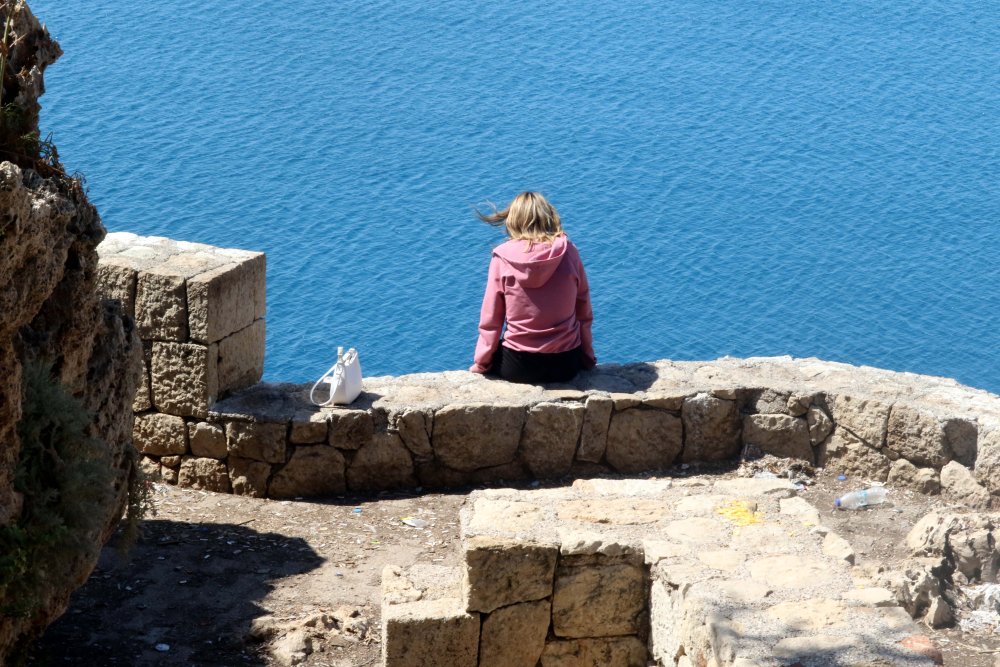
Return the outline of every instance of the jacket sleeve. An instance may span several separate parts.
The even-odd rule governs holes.
[[[582,261],[577,254],[579,278],[576,307],[576,317],[580,324],[581,342],[583,357],[583,365],[585,369],[590,369],[596,366],[596,358],[593,347],[592,330],[593,313],[591,304],[589,284]]]
[[[501,272],[501,260],[495,255],[491,258],[485,294],[482,305],[479,325],[478,329],[479,333],[474,355],[474,363],[470,369],[471,372],[484,373],[491,367],[493,355],[498,347],[505,318],[505,304]]]

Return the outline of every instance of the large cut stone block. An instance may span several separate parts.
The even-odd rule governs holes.
[[[613,400],[609,397],[595,395],[588,398],[586,404],[586,410],[577,458],[582,461],[597,463],[603,459],[607,443],[607,436],[614,404]]]
[[[901,405],[894,405],[890,413],[887,428],[886,448],[898,456],[907,459],[919,467],[933,467],[939,469],[952,459],[945,432],[944,423],[932,415]]]
[[[191,453],[195,456],[217,459],[225,459],[228,453],[225,433],[221,425],[204,422],[192,422],[187,425]]]
[[[208,458],[185,457],[181,462],[177,485],[197,489],[202,489],[215,492],[227,493],[231,492],[231,483],[226,464],[216,459]]]
[[[390,430],[397,432],[403,443],[412,454],[417,461],[429,461],[433,459],[433,449],[431,443],[431,438],[432,413],[426,413],[420,410],[408,410],[392,415],[390,422],[391,426]]]
[[[837,429],[843,433],[849,433],[854,440],[874,449],[881,448],[885,442],[889,414],[891,405],[872,399],[860,399],[847,395],[832,396],[829,401],[832,417]]]
[[[685,399],[682,408],[682,417],[685,431],[683,461],[708,461],[727,460],[735,457],[740,452],[740,419],[736,401],[721,399],[705,393]]]
[[[817,465],[828,467],[831,472],[844,474],[850,478],[883,481],[887,479],[891,462],[880,450],[869,446],[860,441],[849,431],[844,430],[838,425],[829,439]]]
[[[158,411],[183,416],[207,417],[209,409],[218,396],[217,353],[216,346],[162,342],[157,342],[152,345],[151,366],[151,382],[154,405]]]
[[[289,440],[293,444],[307,444],[324,443],[328,442],[329,419],[326,413],[310,410],[300,410],[293,416]]]
[[[342,450],[356,450],[371,442],[374,432],[374,422],[371,414],[364,410],[336,409],[329,413],[330,422],[329,429],[329,444]]]
[[[538,478],[555,478],[567,474],[570,469],[580,435],[586,409],[584,405],[560,403],[542,403],[532,407],[528,412],[520,444],[521,455],[532,475]]]
[[[1000,493],[1000,429],[982,433],[978,445],[978,452],[974,470],[977,481],[995,495]]]
[[[268,482],[271,471],[271,464],[235,456],[230,456],[227,460],[228,469],[233,493],[239,495],[245,495],[262,498],[267,496]]]
[[[350,490],[357,491],[382,490],[386,489],[412,487],[417,485],[414,475],[414,467],[410,452],[403,444],[398,434],[386,433],[379,433],[367,444],[357,451],[347,471],[347,482]]]
[[[560,637],[579,638],[636,634],[640,630],[646,602],[643,568],[632,564],[612,563],[604,565],[584,565],[573,567],[560,567],[556,575],[552,604],[553,632]]]
[[[635,473],[666,468],[673,464],[682,450],[682,419],[666,412],[637,408],[614,413],[609,427],[606,456],[608,463],[621,473]]]
[[[154,456],[177,455],[182,455],[187,452],[186,427],[183,419],[176,416],[157,413],[142,415],[136,415],[133,428],[133,439],[136,449],[141,453]]]
[[[119,300],[122,304],[123,311],[130,317],[135,317],[135,305],[137,272],[130,261],[122,261],[112,256],[106,258],[102,256],[97,268],[98,291],[102,298]]]
[[[541,662],[541,667],[647,667],[647,650],[645,644],[636,637],[617,637],[615,638],[559,640],[546,643]]]
[[[135,305],[135,320],[140,337],[145,340],[164,340],[186,342],[188,335],[188,316],[186,294],[186,283],[184,278],[160,267],[138,272]]]
[[[539,601],[512,605],[497,610],[490,614],[483,620],[480,642],[480,667],[535,667],[538,663],[543,651],[550,620],[550,603],[547,599]]]
[[[437,458],[450,468],[461,471],[468,471],[505,464],[513,460],[517,450],[525,417],[524,409],[519,407],[484,404],[464,404],[444,407],[434,415],[432,444]]]
[[[268,463],[285,463],[287,425],[283,423],[270,423],[231,421],[226,427],[228,453],[232,456],[256,460]]]
[[[263,253],[245,253],[246,258],[242,259],[234,254],[234,262],[198,275],[187,281],[187,297],[190,335],[194,340],[204,343],[216,342],[250,325],[264,315],[266,261]]]
[[[451,667],[477,667],[480,626],[480,615],[463,612],[457,600],[445,598],[383,606],[382,613],[383,664],[387,667],[428,667],[436,665]]]
[[[552,594],[553,579],[558,552],[558,545],[514,540],[485,536],[474,536],[465,540],[463,585],[465,608],[469,611],[490,612],[500,607],[516,603],[540,600]]]
[[[341,452],[325,444],[309,446],[297,446],[287,464],[273,475],[269,487],[269,495],[273,498],[312,497],[339,494],[345,492],[345,461]]]
[[[813,464],[814,459],[807,419],[783,414],[757,414],[747,416],[744,421],[743,436],[744,441],[758,446],[764,451],[776,456],[803,459]]]
[[[250,386],[260,381],[263,372],[265,352],[265,320],[257,320],[253,324],[222,339],[218,344],[218,381],[220,394]]]

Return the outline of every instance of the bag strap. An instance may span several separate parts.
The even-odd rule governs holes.
[[[331,383],[328,399],[322,403],[315,400],[314,395],[316,388],[328,378],[331,374],[336,375],[338,371],[343,377],[343,365],[338,361],[318,380],[314,384],[310,391],[309,398],[314,405],[321,407],[326,407],[332,404],[334,396],[334,390]]]

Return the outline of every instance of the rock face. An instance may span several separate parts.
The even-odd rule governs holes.
[[[21,449],[16,428],[22,414],[21,377],[26,361],[49,359],[56,377],[93,417],[87,434],[105,442],[115,474],[113,501],[100,518],[101,531],[83,536],[84,541],[99,547],[111,532],[121,514],[132,459],[128,452],[132,428],[132,405],[141,361],[140,345],[131,321],[123,317],[118,304],[100,301],[95,290],[97,263],[96,246],[106,235],[98,215],[78,184],[62,175],[58,166],[22,155],[15,162],[0,162],[0,530],[13,526],[26,514],[25,499],[14,487],[14,475]],[[23,2],[13,12],[12,45],[0,102],[18,105],[22,113],[23,133],[36,133],[44,69],[61,55],[61,51]],[[93,557],[82,558],[38,600],[28,617],[0,616],[0,663],[64,611],[71,592],[85,580],[96,563],[96,549],[92,549]]]

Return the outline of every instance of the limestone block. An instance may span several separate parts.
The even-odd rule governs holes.
[[[739,453],[741,444],[740,439],[741,425],[736,401],[721,399],[706,393],[701,393],[685,399],[682,409],[682,415],[684,430],[684,440],[683,461],[714,461],[731,459]]]
[[[947,445],[954,459],[963,465],[971,469],[975,466],[978,453],[978,443],[979,427],[977,422],[959,418],[944,419],[944,428]]]
[[[811,586],[823,586],[828,584],[837,576],[828,563],[817,558],[810,558],[792,554],[784,554],[761,557],[750,564],[750,575],[752,580],[774,588],[789,589],[800,587],[803,581],[809,581]]]
[[[265,337],[266,333],[265,320],[261,319],[219,341],[218,346],[218,390],[220,394],[250,386],[260,381],[263,372],[265,351]]]
[[[354,491],[368,491],[398,488],[415,487],[414,466],[410,452],[403,444],[398,434],[380,433],[374,436],[370,442],[359,449],[353,458],[346,472],[347,486]]]
[[[881,402],[873,399],[858,399],[845,395],[830,397],[829,404],[833,420],[838,429],[843,433],[849,433],[855,441],[860,442],[871,448],[880,449],[885,442],[890,405]]]
[[[190,335],[192,339],[204,343],[214,343],[237,331],[249,326],[264,315],[265,291],[265,256],[261,253],[247,253],[247,259],[204,272],[187,281],[187,295]]]
[[[791,401],[791,394],[786,391],[781,391],[770,388],[764,388],[750,391],[746,399],[745,407],[747,412],[767,414],[788,414],[788,405]]]
[[[786,408],[789,414],[796,417],[803,416],[807,414],[815,398],[814,394],[796,394],[792,393],[788,398],[786,402]]]
[[[887,482],[889,486],[911,490],[926,494],[937,494],[940,490],[940,484],[939,473],[934,468],[918,468],[903,457],[892,463],[889,472]]]
[[[471,484],[472,473],[453,470],[434,461],[418,461],[415,465],[417,478],[421,486],[432,489],[443,489],[460,487]]]
[[[390,430],[397,432],[403,443],[418,461],[428,461],[433,459],[433,451],[430,438],[432,427],[432,415],[419,410],[405,410],[400,413],[394,414],[390,420]]]
[[[897,404],[892,408],[888,421],[886,448],[900,457],[905,458],[920,467],[929,467],[940,468],[953,457],[948,446],[943,423],[934,416],[915,409]]]
[[[159,340],[183,342],[187,341],[188,335],[186,291],[184,278],[160,267],[153,268],[139,272],[137,280],[135,304],[135,320],[140,337],[145,340]]]
[[[437,600],[421,601],[384,606],[382,610],[382,664],[388,667],[428,667],[432,665],[446,665],[450,667],[477,667],[480,629],[480,618],[478,614],[469,614],[463,611],[458,600],[445,598]]]
[[[187,452],[186,429],[183,419],[176,416],[158,413],[152,413],[143,415],[136,415],[133,428],[133,439],[136,450],[143,454],[156,456],[171,455],[182,455]]]
[[[993,494],[1000,494],[1000,428],[979,434],[977,458],[975,464],[975,476],[978,482],[986,488]]]
[[[756,414],[747,416],[744,420],[743,435],[744,442],[756,445],[766,452],[777,456],[802,459],[812,463],[814,459],[807,419],[780,414]]]
[[[506,464],[513,460],[517,450],[525,417],[524,408],[477,403],[447,406],[437,411],[434,417],[432,444],[437,458],[450,468],[461,471],[468,471]]]
[[[635,473],[667,468],[674,463],[682,449],[682,419],[666,412],[638,408],[615,412],[612,416],[608,432],[606,456],[608,463],[621,473]]]
[[[225,459],[228,454],[225,432],[221,425],[207,422],[192,422],[187,425],[187,429],[191,452],[194,456],[218,459]]]
[[[652,408],[678,412],[682,410],[684,401],[690,397],[689,394],[679,391],[670,392],[658,391],[649,391],[642,400],[642,404]]]
[[[159,481],[162,477],[161,466],[157,460],[144,456],[140,456],[138,460],[138,466],[142,473],[153,481]]]
[[[289,442],[293,444],[312,444],[328,442],[329,418],[325,412],[310,410],[301,410],[296,412],[292,420]]]
[[[644,577],[642,568],[633,564],[614,563],[606,565],[561,567],[557,570],[552,601],[553,630],[556,636],[570,638],[597,637],[636,634],[640,629],[646,604]]]
[[[892,592],[884,588],[876,587],[850,590],[842,594],[843,599],[851,602],[855,602],[863,606],[874,607],[893,607],[898,604]]]
[[[787,628],[797,633],[810,632],[831,628],[843,628],[850,619],[848,609],[844,602],[839,600],[818,598],[812,598],[782,602],[771,606],[765,611],[765,615],[773,624]]]
[[[831,419],[823,409],[817,406],[810,406],[806,414],[810,442],[813,446],[817,446],[825,440],[832,430],[834,425]]]
[[[463,595],[467,611],[491,612],[497,608],[516,603],[540,600],[552,595],[554,574],[558,551],[558,545],[484,536],[473,536],[463,541],[464,558]]]
[[[535,667],[541,657],[550,621],[550,602],[545,600],[511,605],[497,610],[485,617],[482,622],[479,653],[480,657],[479,663],[480,667]]]
[[[365,410],[335,409],[329,413],[330,422],[329,429],[329,444],[339,449],[348,450],[356,450],[371,442],[374,431],[374,426],[372,415]]]
[[[791,498],[781,499],[779,501],[780,513],[795,517],[805,525],[810,526],[816,526],[820,524],[820,519],[818,510],[811,504],[800,497],[796,496]]]
[[[181,463],[177,482],[179,486],[201,489],[216,492],[227,493],[231,492],[231,483],[225,463],[212,458],[184,457]]]
[[[852,433],[842,428],[838,423],[820,456],[819,465],[825,465],[831,472],[844,474],[850,478],[868,479],[878,481],[886,481],[891,461],[879,450],[868,446],[854,437]]]
[[[274,423],[231,421],[226,425],[227,449],[230,456],[245,458],[270,463],[285,463],[287,425],[283,423]]]
[[[273,498],[314,497],[340,494],[345,491],[345,460],[341,452],[325,444],[307,446],[297,446],[287,464],[275,472],[268,487],[269,496]]]
[[[152,347],[151,364],[151,381],[154,406],[161,412],[185,416],[206,417],[209,409],[218,396],[217,349],[213,346],[164,342],[155,342]]]
[[[123,311],[130,317],[135,318],[135,305],[137,272],[133,267],[131,262],[118,260],[113,256],[106,258],[102,256],[97,267],[97,289],[102,298],[119,300],[122,304]]]
[[[616,638],[557,640],[546,643],[541,660],[541,667],[647,667],[647,652],[645,644],[636,637],[618,637]]]
[[[473,534],[487,532],[513,534],[527,532],[536,526],[543,517],[541,509],[538,505],[526,502],[513,500],[506,498],[485,498],[481,497],[476,499],[466,525],[468,533]]]
[[[270,464],[236,456],[230,456],[227,461],[233,494],[263,498],[267,496],[267,485],[271,470]]]
[[[133,401],[133,412],[138,413],[151,410],[153,406],[150,380],[151,346],[143,344],[143,360],[141,370],[141,375],[137,387],[136,394]]]
[[[990,492],[977,482],[971,471],[956,461],[951,461],[943,467],[940,474],[941,491],[944,499],[949,502],[960,503],[974,509],[984,510],[990,507]]]
[[[593,395],[586,400],[586,409],[577,456],[578,460],[598,463],[604,457],[610,420],[614,404],[610,397]]]
[[[161,478],[163,482],[174,485],[178,484],[178,479],[179,475],[178,470],[172,469],[161,465]]]
[[[533,476],[540,479],[560,477],[568,473],[572,463],[583,424],[586,409],[584,405],[559,403],[540,403],[529,409],[521,438],[520,447],[521,456]]]
[[[839,561],[843,561],[849,564],[853,565],[855,561],[855,552],[847,540],[833,532],[828,532],[824,538],[822,545],[823,553]]]
[[[161,465],[176,470],[180,468],[181,462],[183,457],[178,455],[172,455],[170,456],[161,456],[160,461]]]

